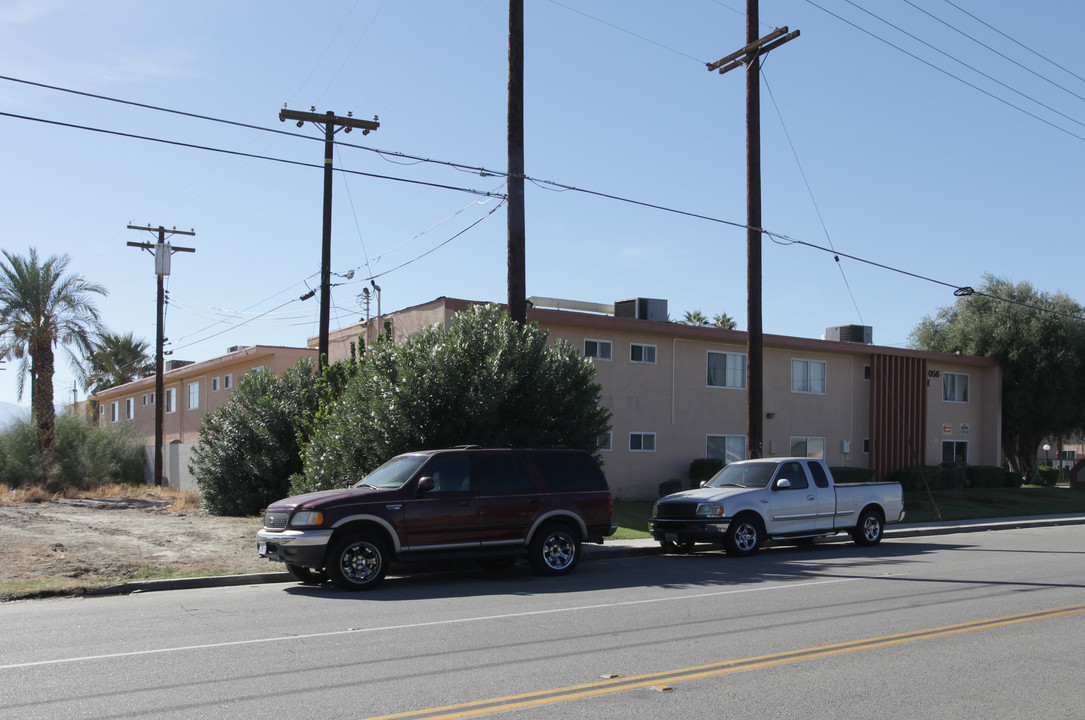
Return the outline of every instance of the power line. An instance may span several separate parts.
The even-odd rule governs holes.
[[[964,9],[950,0],[944,0],[950,5],[1015,44],[1059,69],[1076,78],[1081,81],[1085,82],[1085,78],[1079,75],[1029,47]]]
[[[1073,96],[1080,100],[1085,101],[1085,97],[1076,93],[1062,85],[1041,74],[988,45],[927,10],[917,5],[910,0],[903,0],[905,3],[945,26],[1018,67]]]
[[[1,116],[115,136],[220,153],[234,156],[259,159],[305,167],[323,169],[323,165],[214,147],[100,128],[4,112],[0,112]],[[398,182],[468,193],[488,197],[495,197],[492,193],[454,186],[411,179],[377,174],[354,170],[335,168],[336,172]]]
[[[916,55],[831,11],[811,0],[804,0],[809,4],[835,18],[929,67],[999,102],[1072,137],[1085,142],[1085,136],[1079,135],[988,91]]]
[[[1027,94],[1014,88],[990,75],[923,40],[895,24],[860,6],[852,0],[843,0],[849,4],[901,33],[949,59],[954,61],[1006,89],[1078,125],[1085,127],[1085,123],[1065,114]]]
[[[798,168],[826,238],[831,248],[835,249],[824,219],[805,171],[800,160],[796,149],[766,75],[762,66],[761,75],[780,122]],[[866,324],[842,265],[836,257],[836,264],[861,323]]]
[[[583,16],[604,25],[673,53],[703,65],[707,64],[704,61],[651,39],[628,30],[610,22],[589,14],[583,11],[556,0],[550,0],[551,3]]]
[[[313,168],[322,168],[315,164],[156,138],[9,113],[0,111],[1,116],[178,146]],[[308,140],[320,140],[311,136],[171,109],[0,75],[0,79],[123,104],[240,127],[287,135]],[[749,229],[746,224],[584,188],[562,183],[525,176],[526,180],[540,187],[547,186],[564,191],[571,191],[742,229]],[[1080,140],[1085,138],[1050,122],[978,87],[876,35],[810,0],[805,1],[811,5],[864,33],[996,100]],[[851,259],[869,265],[961,291],[975,292],[968,288],[952,284],[800,240],[759,228],[754,228],[779,244],[798,244]],[[506,177],[506,172],[454,162],[437,160],[347,143],[336,143],[346,147],[474,172],[483,176]],[[506,198],[501,194],[337,168],[338,172],[464,192],[503,200],[488,216],[498,209]],[[413,259],[366,280],[384,276],[424,257],[476,225],[481,219],[440,245]],[[269,311],[274,312],[293,300]],[[994,296],[988,296],[1008,302],[1012,301]],[[1057,313],[1079,320],[1076,316]],[[181,346],[187,347],[203,340]]]

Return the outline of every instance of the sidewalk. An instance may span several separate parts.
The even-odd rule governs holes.
[[[1071,525],[1085,525],[1085,515],[1056,515],[919,523],[903,523],[885,526],[884,536],[886,540],[915,537],[1004,530],[1035,527],[1049,527]],[[100,589],[91,595],[115,595],[166,590],[218,587],[270,583],[293,582],[293,578],[285,571],[253,574],[157,580],[125,583]],[[583,544],[582,561],[622,557],[634,557],[661,554],[660,544],[651,538],[626,540],[608,540],[603,545]],[[836,536],[825,538],[820,542],[840,542],[851,541],[846,532]]]

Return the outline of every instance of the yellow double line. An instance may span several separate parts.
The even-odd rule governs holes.
[[[488,714],[652,687],[663,690],[669,689],[667,684],[699,679],[754,669],[935,638],[1058,617],[1085,612],[1084,604],[1013,615],[866,639],[692,667],[669,671],[607,680],[547,690],[369,718],[368,720],[448,720],[481,716]]]

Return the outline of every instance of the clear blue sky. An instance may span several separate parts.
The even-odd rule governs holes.
[[[955,285],[979,285],[985,272],[1085,299],[1081,289],[1080,219],[1085,131],[1085,82],[1030,51],[1085,77],[1085,4],[1065,1],[907,0],[765,0],[760,11],[764,32],[785,24],[803,35],[768,56],[762,83],[764,228]],[[274,1],[258,3],[8,0],[0,6],[0,75],[299,134],[293,137],[179,116],[0,80],[0,112],[317,165],[321,163],[320,130],[277,121],[280,107],[381,118],[378,132],[337,136],[346,143],[502,171],[506,165],[507,3],[502,0],[347,0],[320,4]],[[69,254],[72,271],[109,288],[98,305],[109,329],[155,342],[155,282],[152,257],[125,244],[154,238],[125,228],[128,223],[196,229],[174,241],[198,252],[174,255],[166,329],[174,359],[204,360],[244,344],[302,345],[317,332],[319,298],[297,299],[319,283],[322,176],[318,169],[0,116],[0,246],[15,253]],[[526,1],[526,171],[529,176],[743,224],[745,220],[744,74],[709,74],[704,66],[745,44],[742,0]],[[527,183],[527,294],[603,302],[639,296],[668,299],[672,319],[691,309],[745,320],[745,230],[728,225]],[[358,175],[338,176],[334,190],[333,271],[357,274],[334,289],[333,328],[364,316],[358,295],[376,275],[385,312],[443,296],[506,300],[506,212],[497,199]],[[953,302],[952,289],[810,249],[766,241],[764,245],[764,330],[771,333],[818,338],[828,325],[872,324],[876,344],[903,345],[916,322]],[[501,193],[502,179],[340,146],[337,168]],[[0,374],[0,401],[15,402],[15,368],[11,361]],[[56,399],[70,399],[74,374],[58,359]],[[1006,60],[952,28],[957,28],[1033,71]]]

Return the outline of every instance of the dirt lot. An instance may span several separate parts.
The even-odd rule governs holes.
[[[0,546],[3,550],[3,560],[0,564],[0,599],[59,593],[64,594],[139,578],[282,571],[256,555],[255,535],[261,520],[212,516],[197,510],[172,511],[167,503],[129,498],[103,498],[99,499],[60,499],[0,506]]]

